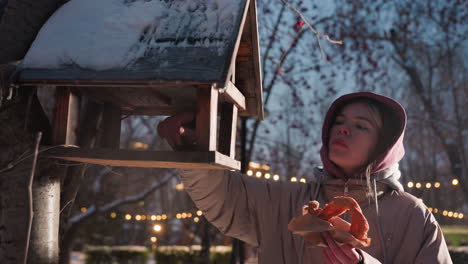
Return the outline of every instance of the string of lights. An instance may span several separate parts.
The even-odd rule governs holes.
[[[193,222],[200,222],[200,217],[204,214],[200,209],[196,211],[188,212],[181,212],[177,213],[172,217],[168,216],[168,214],[151,215],[141,214],[136,214],[132,215],[127,213],[118,215],[118,214],[112,211],[109,215],[110,218],[115,219],[120,216],[127,221],[135,220],[133,221],[164,221],[174,219],[188,219],[193,218]],[[465,217],[464,213],[449,210],[445,210],[436,208],[429,207],[428,210],[433,213],[433,214],[450,218],[459,219],[464,219]],[[86,213],[86,208],[82,206],[81,211]]]
[[[434,188],[439,188],[443,185],[439,182],[416,182],[410,181],[407,183],[407,187],[411,189],[412,188],[420,189],[424,187],[423,186],[427,189]],[[451,180],[450,184],[445,184],[445,186],[450,186],[450,185],[454,186],[458,186],[459,184],[459,180],[455,178]]]
[[[273,175],[269,172],[270,168],[268,165],[261,164],[254,162],[249,162],[249,170],[246,172],[247,176],[254,176],[257,178],[263,178],[267,180],[280,181],[282,177],[278,174],[273,174]],[[459,181],[456,177],[449,182],[444,184],[438,181],[434,182],[415,182],[411,181],[407,182],[406,186],[411,189],[411,188],[420,189],[424,188],[429,189],[433,188],[437,189],[443,186],[459,186]],[[295,182],[300,182],[305,183],[308,181],[304,178],[292,177],[288,181]]]
[[[193,218],[193,222],[199,222],[199,217],[203,215],[203,212],[200,210],[193,212],[181,212],[177,213],[172,217],[168,216],[168,214],[153,215],[139,214],[135,214],[133,215],[128,213],[119,215],[113,211],[109,215],[110,218],[115,219],[120,216],[127,221],[135,220],[133,221],[164,221],[174,219],[188,219]],[[436,215],[444,216],[449,218],[460,219],[464,219],[465,217],[464,213],[448,210],[429,207],[428,210]],[[81,207],[82,211],[84,211],[87,209],[85,207]]]
[[[131,215],[133,214],[121,214],[121,217],[128,221],[132,220],[139,221],[162,221],[174,219],[188,219],[193,218],[193,222],[199,222],[199,217],[203,214],[201,210],[190,212],[180,212],[171,217],[166,214],[153,215],[139,214]],[[246,174],[249,176],[254,176],[257,178],[263,178],[267,180],[280,181],[282,177],[278,174],[272,174],[269,172],[270,166],[253,162],[249,162],[249,169]],[[463,213],[449,210],[434,208],[428,208],[433,214],[450,218],[459,219],[464,219],[465,217]],[[414,188],[419,189],[424,188],[428,189],[441,187],[443,183],[437,182],[417,182],[409,181],[406,185],[409,189]],[[307,183],[306,178],[291,177],[288,181],[302,183]],[[453,179],[449,185],[456,186],[460,185],[458,179]],[[184,185],[180,183],[175,186],[176,190],[180,191],[184,190]],[[108,215],[114,219],[118,217],[117,213],[113,212]],[[87,208],[85,207],[80,207],[81,212],[86,212]]]
[[[437,208],[428,208],[433,214],[437,214],[441,213],[443,217],[444,216],[451,218],[460,219],[464,219],[464,217],[465,217],[463,213],[459,212],[450,211],[446,210],[440,210]]]
[[[193,218],[194,223],[195,222],[199,222],[200,218],[203,214],[204,213],[200,210],[196,210],[198,211],[186,212],[180,212],[175,214],[174,217],[170,217],[167,213],[155,215],[139,214],[135,214],[133,215],[128,213],[120,214],[120,215],[115,212],[111,212],[109,215],[110,218],[115,219],[121,216],[124,220],[129,221],[133,220],[136,221],[164,221],[174,219],[184,219]],[[84,207],[81,207],[80,210],[82,212],[86,212],[88,208]]]
[[[245,173],[249,176],[254,176],[254,174],[256,178],[263,178],[269,180],[279,181],[282,177],[278,174],[274,174],[272,178],[270,171],[268,172],[270,168],[268,165],[264,165],[254,162],[249,162],[249,170]],[[429,189],[433,188],[437,189],[443,186],[450,186],[450,185],[455,187],[459,185],[459,180],[455,178],[448,183],[443,184],[437,181],[435,182],[415,182],[411,181],[407,182],[406,186],[411,189],[411,188],[420,189],[424,188]],[[465,217],[463,213],[448,210],[444,210],[436,208],[428,208],[433,214],[437,214],[445,217],[457,219],[464,219]],[[291,177],[288,181],[295,182],[305,183],[307,182],[305,178]]]
[[[424,188],[429,189],[433,188],[437,189],[443,186],[441,182],[416,182],[410,181],[405,185],[409,188],[422,189]],[[281,179],[281,176],[277,174],[271,175],[271,173],[267,172],[260,171],[248,170],[246,174],[249,176],[254,176],[257,178],[263,178],[267,180],[271,180],[278,181]],[[300,182],[305,183],[308,181],[304,178],[292,177],[290,179],[291,182]],[[460,185],[458,179],[451,179],[453,180],[449,184],[445,184],[445,186],[456,186]]]

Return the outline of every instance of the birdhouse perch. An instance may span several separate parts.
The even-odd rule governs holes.
[[[47,154],[52,157],[74,161],[114,166],[145,167],[240,169],[240,162],[235,159],[236,128],[238,115],[263,119],[262,90],[259,57],[256,0],[156,1],[72,0],[60,8],[44,25],[23,61],[18,82],[22,86],[53,86],[57,87],[55,120],[53,126],[55,144],[76,145],[81,97],[85,96],[104,105],[103,121],[104,137],[99,147],[91,149],[64,147],[50,150]],[[166,151],[140,151],[119,149],[121,120],[123,115],[173,115],[185,111],[196,111],[196,131],[198,138],[197,150],[188,152]]]

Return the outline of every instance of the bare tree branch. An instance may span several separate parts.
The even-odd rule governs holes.
[[[329,42],[333,44],[337,44],[341,45],[343,44],[341,40],[333,40],[328,36],[330,35],[323,34],[317,31],[309,22],[304,16],[301,12],[294,7],[285,0],[281,0],[285,5],[299,15],[304,22],[314,34],[315,34],[320,51],[324,60],[328,60],[326,55],[324,51],[323,50],[321,43],[320,38],[323,38]]]
[[[263,104],[267,106],[269,101],[271,97],[272,91],[275,84],[280,73],[280,70],[282,65],[286,59],[297,45],[298,41],[303,37],[306,30],[302,28],[297,34],[286,51],[282,55],[276,67],[275,73],[273,77],[270,81],[268,85],[265,89],[268,93]],[[253,153],[257,131],[260,124],[260,120],[256,120],[253,128],[249,145],[247,157],[247,161],[250,161]]]
[[[0,173],[2,173],[12,169],[20,163],[25,160],[35,155],[35,153],[34,152],[30,154],[23,157],[18,158],[18,159],[7,164],[7,166],[1,169],[0,168]],[[68,145],[57,145],[53,146],[47,147],[39,151],[38,150],[38,154],[49,150],[54,148],[59,147],[70,146]],[[21,155],[22,156],[25,154]]]
[[[25,250],[23,264],[27,264],[28,252],[32,226],[34,212],[33,211],[33,198],[32,187],[36,170],[37,160],[39,151],[39,147],[41,140],[42,136],[42,132],[38,132],[36,139],[36,142],[34,150],[34,156],[28,186],[28,198],[29,202],[28,219],[28,226],[26,239],[25,244]]]
[[[269,38],[269,41],[265,50],[262,63],[263,67],[263,73],[262,75],[265,80],[266,76],[266,72],[267,73],[265,65],[266,65],[266,61],[269,56],[269,54],[272,49],[274,43],[275,43],[277,32],[278,32],[280,23],[283,16],[286,5],[282,5],[282,7],[278,16],[273,30]]]
[[[97,214],[105,213],[118,207],[127,204],[134,203],[140,201],[144,199],[150,195],[155,191],[167,184],[176,174],[172,173],[164,178],[164,179],[148,188],[148,189],[140,193],[134,194],[121,199],[118,199],[101,206],[94,205],[90,206],[86,212],[80,214],[69,218],[68,225],[69,223],[69,229],[78,223],[83,221]]]
[[[105,179],[105,176],[109,175],[112,170],[112,168],[107,166],[103,168],[98,172],[94,182],[92,188],[94,194],[98,194],[99,193],[101,189],[101,184],[104,177]]]

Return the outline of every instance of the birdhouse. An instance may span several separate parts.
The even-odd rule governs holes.
[[[262,87],[261,83],[256,6],[256,0],[185,0],[148,1],[138,0],[117,1],[113,0],[72,0],[63,5],[44,25],[23,61],[19,75],[19,84],[23,86],[44,86],[57,88],[55,121],[53,126],[55,144],[76,145],[81,96],[86,96],[104,105],[103,123],[105,138],[101,145],[92,149],[73,147],[54,148],[47,155],[61,159],[89,163],[115,166],[144,167],[240,169],[240,162],[235,159],[236,124],[239,115],[263,119]],[[193,151],[145,151],[119,149],[121,120],[123,116],[134,115],[173,115],[185,111],[196,112],[197,149]]]

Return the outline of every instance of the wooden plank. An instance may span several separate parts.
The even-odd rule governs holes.
[[[80,91],[85,95],[94,98],[94,99],[103,103],[112,103],[116,105],[120,106],[121,109],[130,110],[134,109],[136,107],[135,106],[126,100],[123,99],[113,93],[109,93],[106,89],[94,89],[90,87],[85,87],[87,88],[79,87]]]
[[[258,108],[257,107],[258,99],[255,92],[255,87],[252,87],[254,83],[248,78],[252,78],[251,62],[238,62],[237,65],[238,78],[236,86],[244,88],[242,90],[245,97],[246,106],[245,110],[239,109],[239,114],[242,116],[257,116],[257,112]]]
[[[191,104],[184,105],[180,105],[164,107],[145,107],[137,108],[130,110],[123,110],[122,113],[124,115],[137,115],[158,116],[169,116],[188,111],[195,112],[196,110],[196,103],[194,102],[189,103]]]
[[[99,102],[111,102],[120,107],[123,111],[130,112],[136,109],[154,110],[153,115],[158,113],[159,107],[163,110],[169,108],[180,108],[189,105],[195,105],[196,97],[196,87],[191,87],[170,86],[166,87],[158,87],[156,91],[166,99],[156,98],[145,86],[143,89],[123,87],[103,87],[99,88],[89,87],[82,87],[78,88],[82,93],[94,99]],[[153,91],[157,88],[151,88]]]
[[[237,55],[237,59],[239,59],[239,57],[244,57],[251,58],[252,54],[252,49],[250,41],[249,42],[243,39],[241,41]],[[246,34],[242,36],[248,37],[250,36],[245,36],[248,34]]]
[[[121,121],[121,112],[120,108],[110,103],[104,103],[103,115],[102,122],[102,133],[100,142],[100,146],[104,148],[119,149],[120,145]]]
[[[238,51],[242,36],[242,34],[247,16],[251,0],[246,0],[244,8],[240,22],[240,24],[236,33],[236,38],[231,49],[227,49],[230,54],[226,57],[230,59],[224,63],[229,63],[228,67],[228,72],[236,71],[235,70],[235,69],[236,59]],[[227,86],[229,81],[231,81],[227,77],[224,81],[224,85]]]
[[[197,91],[197,111],[196,122],[197,148],[202,151],[215,151],[217,146],[217,124],[218,102],[218,96],[219,92],[215,84],[214,84],[209,87],[199,87]]]
[[[97,96],[99,92],[102,99],[102,95],[112,97],[111,102],[120,106],[124,108],[131,104],[131,108],[150,106],[167,106],[172,103],[172,99],[161,92],[152,87],[145,87],[142,89],[131,87],[118,87],[95,89],[87,87],[85,88],[80,88],[80,90],[87,90],[88,94],[96,94]],[[181,93],[187,89],[182,89]]]
[[[238,110],[236,105],[227,103],[221,105],[220,110],[220,117],[219,140],[219,152],[220,152],[232,158],[235,158],[235,151],[237,128]]]
[[[127,115],[171,115],[185,111],[196,112],[196,98],[197,88],[192,86],[188,87],[178,86],[157,87],[159,92],[167,96],[171,101],[170,106],[149,95],[146,89],[114,87],[104,87],[96,89],[89,87],[80,87],[79,90],[85,95],[90,97],[99,102],[110,102],[118,106],[122,109],[122,114]]]
[[[226,87],[219,90],[222,97],[223,97],[234,104],[236,104],[239,109],[241,110],[245,110],[246,108],[246,101],[244,96],[239,90],[232,82],[228,82]]]
[[[229,168],[236,170],[240,170],[241,163],[233,158],[225,155],[221,153],[217,152],[215,152],[215,163],[217,164],[221,164]]]
[[[154,97],[161,101],[164,104],[169,105],[172,103],[172,99],[166,95],[164,94],[152,87],[146,87],[145,89]]]
[[[231,81],[234,85],[236,78],[236,67],[231,67],[230,72],[231,70],[230,75],[230,83]]]
[[[240,170],[240,162],[234,159],[216,151],[200,152],[149,151],[118,150],[102,149],[61,148],[53,148],[42,154],[47,157],[56,158],[73,161],[87,163],[112,166],[131,167],[154,168],[173,168],[196,169],[229,169]]]
[[[257,5],[256,1],[252,1],[249,10],[251,40],[252,54],[253,69],[254,81],[250,84],[255,91],[256,99],[256,107],[255,114],[258,119],[263,120],[264,118],[263,95],[261,69],[260,56],[260,52],[258,36],[257,10]]]
[[[246,110],[239,109],[239,115],[244,116],[254,116],[262,120],[264,118],[262,86],[261,79],[261,73],[258,38],[256,6],[256,1],[251,1],[250,3],[248,16],[243,33],[241,41],[241,45],[236,63],[236,73],[237,71],[236,85],[246,98]]]
[[[258,109],[257,90],[261,90],[261,83],[256,87],[256,74],[259,69],[255,67],[253,60],[258,59],[254,57],[253,49],[256,47],[253,47],[253,32],[257,32],[256,23],[256,14],[251,11],[255,6],[255,1],[251,1],[249,7],[248,16],[246,20],[242,34],[241,42],[236,62],[236,70],[238,78],[236,80],[236,85],[245,97],[246,105],[246,109],[239,109],[239,116],[258,116]]]
[[[55,114],[53,128],[53,144],[58,145],[77,145],[77,133],[79,121],[80,100],[79,96],[73,93],[70,88],[61,87],[57,87],[56,92],[56,101]]]
[[[252,53],[251,24],[250,13],[248,13],[247,18],[245,22],[244,29],[242,33],[241,41],[239,47],[239,49],[237,55],[236,62],[241,61],[248,61],[252,60]]]

